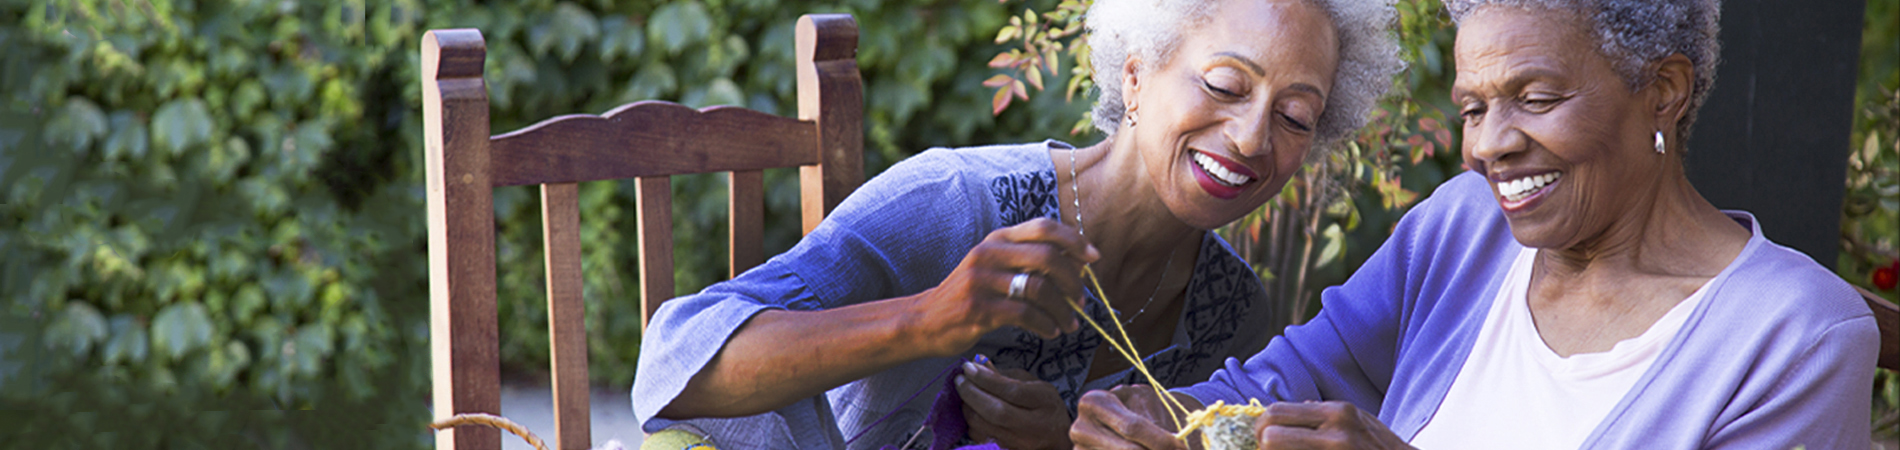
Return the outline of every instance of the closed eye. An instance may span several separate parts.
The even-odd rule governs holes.
[[[1219,87],[1210,82],[1204,81],[1204,87],[1211,92],[1216,94],[1221,97],[1228,98],[1237,98],[1241,96],[1238,93],[1225,89]]]
[[[1526,96],[1520,100],[1524,105],[1527,110],[1534,112],[1545,112],[1549,110],[1565,100],[1565,97],[1540,95],[1534,96]]]
[[[1301,132],[1310,132],[1312,130],[1310,125],[1285,113],[1278,113],[1285,120],[1295,129]]]

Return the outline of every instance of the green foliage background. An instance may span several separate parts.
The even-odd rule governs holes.
[[[1059,137],[1086,106],[1041,94],[1026,109],[991,117],[981,60],[997,46],[989,40],[1008,12],[991,0],[911,2],[839,1],[785,5],[762,0],[650,1],[386,1],[0,0],[0,249],[0,419],[0,442],[53,446],[419,447],[428,445],[427,269],[423,214],[418,42],[427,28],[475,27],[486,35],[494,132],[504,132],[556,114],[603,111],[633,99],[665,99],[696,106],[735,104],[786,114],[795,112],[792,30],[799,13],[851,12],[861,23],[859,62],[866,82],[868,173],[927,147]],[[630,183],[589,183],[582,190],[592,373],[595,381],[622,386],[631,382],[639,339]],[[509,188],[497,194],[504,365],[526,373],[546,366],[537,199],[528,188]],[[722,181],[710,176],[676,178],[680,292],[696,291],[724,273]],[[779,224],[767,250],[788,248],[796,238],[796,189],[772,189],[768,220]],[[768,183],[792,185],[796,175],[768,172]]]
[[[795,112],[791,27],[799,13],[844,12],[857,16],[866,93],[867,175],[926,148],[1064,137],[1089,105],[1050,89],[992,117],[989,59],[1007,48],[992,39],[1020,8],[1051,9],[1056,0],[827,1],[785,4],[763,0],[654,1],[290,0],[0,0],[0,256],[0,442],[19,447],[210,447],[411,448],[428,446],[427,252],[424,237],[418,44],[424,29],[474,26],[485,34],[494,133],[504,132],[559,113],[600,112],[633,99],[666,99],[696,106],[735,104],[786,114]],[[1425,152],[1419,118],[1436,116],[1450,72],[1443,53],[1450,36],[1432,3],[1406,2],[1407,51],[1414,68],[1399,83],[1418,100],[1387,105],[1395,114],[1366,144],[1392,176],[1366,180],[1347,208],[1327,207],[1331,255],[1314,276],[1320,286],[1342,279],[1382,240],[1400,211],[1377,201],[1392,184],[1423,195],[1458,167],[1443,138]],[[581,195],[592,377],[619,387],[631,382],[639,337],[630,183],[587,183]],[[541,371],[547,358],[537,197],[530,187],[496,191],[503,362],[514,372]],[[675,178],[679,292],[691,292],[724,277],[723,185],[716,176]],[[1892,205],[1893,131],[1878,131],[1871,167],[1887,167],[1864,192],[1850,186],[1848,226],[1892,239]],[[797,239],[795,189],[768,189],[768,252],[787,248]],[[1863,52],[1863,61],[1888,59],[1880,83],[1892,96],[1892,49]],[[1865,283],[1869,261],[1842,265],[1843,276]],[[1893,123],[1891,106],[1884,117],[1857,122],[1857,134]],[[791,172],[767,172],[768,184],[791,186]],[[1856,198],[1871,199],[1874,213],[1854,215]],[[1868,10],[1893,12],[1895,0],[1872,0]],[[1884,396],[1900,391],[1888,376]],[[1046,81],[1065,87],[1066,73]]]
[[[1841,250],[1837,260],[1836,272],[1849,282],[1878,293],[1890,301],[1900,301],[1900,289],[1881,289],[1871,280],[1872,273],[1881,266],[1900,271],[1900,0],[1867,0],[1861,45],[1859,73],[1857,79],[1853,128],[1849,143],[1854,146],[1849,156],[1843,208]],[[1889,446],[1900,439],[1900,372],[1879,369],[1875,377],[1873,414],[1876,439],[1886,439]]]

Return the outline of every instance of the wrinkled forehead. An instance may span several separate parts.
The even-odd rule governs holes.
[[[1508,6],[1488,6],[1469,14],[1460,25],[1453,50],[1457,76],[1453,86],[1469,89],[1492,79],[1531,69],[1567,70],[1584,60],[1578,56],[1600,57],[1580,24],[1557,12]]]

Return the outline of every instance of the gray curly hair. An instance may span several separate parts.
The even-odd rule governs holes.
[[[1182,37],[1180,33],[1211,18],[1215,0],[1095,0],[1086,16],[1094,83],[1100,92],[1093,110],[1093,124],[1107,135],[1113,136],[1126,113],[1122,89],[1122,66],[1132,56],[1146,64],[1164,65]],[[1397,16],[1391,0],[1308,0],[1326,11],[1338,34],[1339,58],[1332,89],[1316,126],[1316,148],[1329,149],[1349,137],[1367,122],[1367,113],[1391,86],[1393,76],[1404,68],[1393,31]],[[1309,162],[1326,152],[1309,153]]]
[[[1687,114],[1676,124],[1678,139],[1686,142],[1698,112],[1713,86],[1720,50],[1718,38],[1720,9],[1718,0],[1444,0],[1445,4],[1455,22],[1461,25],[1467,17],[1487,6],[1507,6],[1539,9],[1572,14],[1590,21],[1590,31],[1597,40],[1600,53],[1610,61],[1627,86],[1633,90],[1647,86],[1653,79],[1654,72],[1644,69],[1651,63],[1675,54],[1682,54],[1692,62],[1695,73]]]

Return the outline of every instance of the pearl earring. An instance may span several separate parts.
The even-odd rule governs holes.
[[[1654,133],[1654,149],[1657,154],[1665,154],[1665,139],[1663,133],[1659,130]]]

